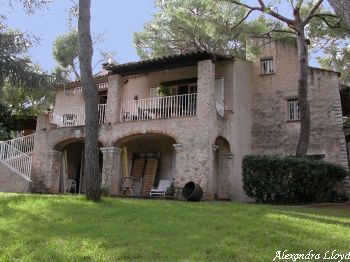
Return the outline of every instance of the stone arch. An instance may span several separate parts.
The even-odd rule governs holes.
[[[55,143],[53,149],[57,151],[63,151],[64,148],[70,144],[78,142],[83,142],[85,138],[86,137],[79,137],[77,138],[65,138],[65,139]],[[98,144],[99,148],[102,148],[104,146],[102,142],[99,139]]]
[[[126,133],[120,135],[114,140],[113,145],[117,147],[121,147],[120,146],[123,142],[123,141],[133,137],[144,135],[159,135],[166,136],[172,138],[175,142],[176,143],[180,143],[179,140],[179,139],[175,133],[174,132],[170,132],[162,129],[158,129],[150,128],[151,129],[147,129],[146,132],[141,132],[139,129],[126,132]]]
[[[128,132],[126,135],[115,141],[114,146],[121,149],[120,161],[121,165],[121,179],[123,182],[123,178],[127,177],[132,179],[132,192],[125,192],[125,194],[129,193],[135,196],[141,196],[145,197],[149,196],[149,191],[155,186],[157,186],[160,180],[166,180],[171,181],[175,179],[176,174],[175,170],[176,164],[176,154],[173,145],[177,143],[174,137],[170,136],[164,132],[154,132],[155,131],[143,133],[139,132]]]
[[[220,136],[216,138],[214,148],[215,152],[214,159],[214,184],[213,182],[214,190],[214,197],[217,199],[230,199],[231,189],[230,185],[231,181],[231,177],[233,170],[233,162],[230,144],[226,138]]]
[[[85,178],[83,169],[84,157],[84,141],[85,137],[81,136],[82,137],[66,137],[60,140],[53,145],[53,150],[62,152],[60,158],[56,164],[58,168],[58,180],[57,180],[59,192],[62,193],[70,192],[71,193],[85,193]],[[66,191],[68,184],[74,180],[75,186],[75,190],[70,191]],[[102,173],[102,154],[100,150],[100,168]],[[103,147],[103,145],[99,140],[98,143],[99,148]]]

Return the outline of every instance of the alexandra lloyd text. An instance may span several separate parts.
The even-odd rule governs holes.
[[[312,260],[331,261],[338,261],[336,262],[345,261],[350,261],[350,251],[346,253],[338,252],[337,250],[327,251],[323,252],[325,253],[317,253],[312,250],[311,250],[307,253],[289,253],[287,249],[283,251],[276,251],[275,256],[272,261],[284,260],[283,261],[289,260],[294,261],[300,261],[304,260],[308,261]]]

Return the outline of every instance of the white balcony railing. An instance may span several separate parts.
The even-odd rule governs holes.
[[[120,121],[123,122],[156,119],[170,118],[177,117],[192,116],[196,115],[197,93],[181,95],[160,97],[144,99],[128,101],[121,102],[121,110]]]
[[[85,125],[85,107],[73,107],[75,108],[65,109],[55,109],[49,116],[50,122],[60,127],[82,126]],[[99,104],[98,107],[99,120],[99,124],[103,124],[105,123],[106,113],[106,104]]]
[[[109,88],[109,82],[101,82],[103,83],[98,83],[97,86],[99,90],[105,90]],[[73,92],[74,94],[81,93],[82,91],[82,87],[79,86],[79,87],[74,88]]]

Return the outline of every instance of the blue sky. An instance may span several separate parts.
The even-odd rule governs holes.
[[[122,63],[139,60],[132,42],[134,32],[142,30],[143,25],[147,22],[151,20],[156,10],[153,0],[92,0],[92,30],[93,34],[103,34],[105,40],[96,46],[95,54],[94,58],[95,62],[100,59],[99,50],[113,51],[117,52],[117,62]],[[32,33],[41,38],[40,44],[32,48],[30,52],[33,62],[38,63],[45,69],[50,71],[56,64],[52,56],[52,44],[54,40],[58,35],[62,35],[68,31],[67,18],[67,10],[72,4],[71,0],[56,0],[46,8],[42,10],[37,10],[35,14],[31,17],[25,14],[21,6],[15,2],[12,10],[8,5],[8,0],[0,0],[1,13],[7,15],[7,24],[13,28],[18,28],[24,31]],[[285,15],[290,14],[286,0],[282,0],[278,11]],[[257,0],[248,0],[247,3],[254,4]],[[318,65],[313,58],[311,63],[313,66]]]
[[[93,34],[103,34],[104,38],[103,42],[97,45],[95,61],[99,61],[99,50],[117,51],[117,61],[121,63],[139,60],[132,42],[134,32],[140,31],[145,23],[151,20],[154,12],[156,11],[153,0],[92,0],[92,19],[91,24]],[[58,35],[62,35],[68,31],[67,16],[67,8],[72,5],[70,0],[56,0],[45,9],[36,11],[32,18],[25,14],[20,5],[15,3],[13,9],[9,8],[7,4],[8,0],[0,0],[1,13],[7,14],[7,24],[13,28],[18,28],[24,31],[32,33],[41,38],[40,45],[31,48],[32,61],[41,64],[45,70],[51,70],[56,64],[52,56],[52,44],[54,40]]]

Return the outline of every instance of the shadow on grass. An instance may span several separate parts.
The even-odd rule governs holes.
[[[31,195],[16,195],[4,197],[0,195],[0,255],[0,259],[13,258],[35,260],[129,260],[211,260],[227,260],[262,261],[271,260],[277,250],[293,250],[297,252],[313,250],[325,251],[332,248],[345,251],[350,240],[349,219],[341,213],[340,219],[334,211],[330,216],[326,210],[304,209],[259,205],[210,202],[200,203],[131,199],[104,199],[99,203],[88,202],[82,197]],[[332,230],[332,242],[329,234]]]

